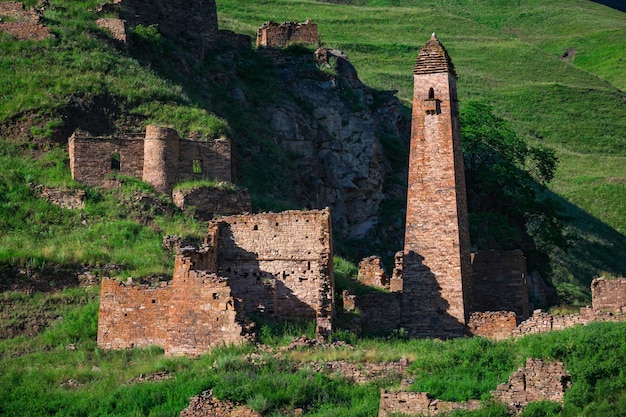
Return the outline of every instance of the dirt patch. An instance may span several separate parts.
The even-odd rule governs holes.
[[[34,9],[26,10],[23,3],[13,2],[0,2],[0,31],[10,34],[16,40],[33,40],[40,41],[53,36],[47,27],[42,24],[42,16],[40,11]]]

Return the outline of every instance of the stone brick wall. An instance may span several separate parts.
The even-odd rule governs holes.
[[[256,43],[257,47],[267,47],[282,48],[287,46],[291,43],[299,43],[319,45],[319,41],[317,29],[317,25],[309,20],[304,23],[286,22],[280,24],[275,22],[265,22],[258,30]]]
[[[385,289],[389,289],[390,285],[390,281],[380,257],[378,256],[371,256],[364,259],[359,263],[358,280],[366,285]]]
[[[142,138],[95,138],[74,133],[69,140],[68,147],[70,162],[70,167],[73,179],[82,183],[93,186],[102,184],[107,175],[114,174],[121,174],[140,179],[143,175],[144,145]],[[112,155],[117,153],[120,155],[120,170],[112,169]]]
[[[148,125],[146,129],[145,138],[136,137],[116,138],[97,138],[75,133],[69,138],[68,145],[72,177],[77,181],[90,185],[102,185],[108,175],[117,173],[141,179],[153,185],[158,192],[170,193],[176,183],[185,180],[214,179],[230,182],[232,178],[231,169],[231,144],[227,139],[204,140],[195,141],[179,138],[176,130]],[[119,154],[120,158],[119,170],[112,168],[112,158],[113,154]]]
[[[465,334],[466,306],[464,288],[469,280],[470,268],[469,236],[465,190],[463,159],[461,149],[455,74],[453,65],[446,51],[433,34],[431,40],[423,47],[418,56],[414,73],[414,88],[408,182],[403,274],[404,309],[410,334],[420,336],[443,337],[457,337]]]
[[[564,394],[571,384],[571,377],[565,371],[562,362],[546,363],[538,359],[527,358],[525,366],[510,376],[508,382],[500,385],[491,393],[494,400],[506,404],[511,412],[517,414],[532,401],[552,401],[562,403]],[[397,414],[432,416],[442,414],[447,414],[454,410],[475,410],[481,408],[481,402],[477,400],[471,400],[464,402],[446,402],[432,398],[429,393],[419,392],[390,392],[382,389],[378,417],[384,417]]]
[[[146,347],[152,345],[165,346],[168,338],[167,325],[171,295],[170,285],[165,284],[161,287],[151,288],[147,286],[131,284],[127,285],[111,279],[103,279],[100,298],[100,305],[98,321],[98,347],[106,349],[121,349],[137,347]]]
[[[562,403],[565,392],[571,385],[571,378],[569,374],[565,372],[562,362],[546,363],[539,359],[527,358],[525,367],[521,368],[510,376],[508,382],[500,385],[492,393],[493,398],[497,401],[508,405],[509,411],[519,414],[530,402],[541,401],[550,401]]]
[[[529,316],[529,307],[528,290],[526,280],[526,260],[521,251],[500,251],[490,250],[482,251],[472,254],[472,274],[471,285],[467,288],[469,305],[467,309],[471,312],[502,311],[514,311],[520,321]]]
[[[593,281],[591,286],[593,303],[592,307],[581,308],[579,314],[555,315],[538,310],[534,311],[531,317],[521,322],[517,327],[513,326],[513,318],[516,314],[512,312],[497,312],[475,313],[471,315],[468,325],[470,333],[476,335],[498,340],[509,337],[520,337],[526,335],[561,330],[578,325],[584,325],[594,322],[617,322],[626,321],[626,309],[622,306],[626,304],[626,294],[620,291],[626,283],[626,279],[614,280],[605,280],[600,278]]]
[[[325,335],[331,331],[334,312],[334,285],[330,215],[327,209],[303,212],[293,211],[224,217],[209,223],[219,226],[218,262],[220,275],[228,278],[234,296],[243,300],[243,305],[247,314],[258,314],[283,320],[317,319],[318,334]]]
[[[480,408],[480,401],[476,400],[472,400],[465,402],[450,402],[442,401],[432,398],[429,393],[417,392],[390,392],[382,389],[381,393],[378,417],[385,417],[398,414],[407,415],[420,415],[429,416],[453,412],[453,410],[466,410],[470,411]]]
[[[145,285],[124,284],[114,280],[107,279],[103,280],[101,293],[98,328],[98,347],[108,349],[120,349],[155,345],[162,346],[168,355],[198,355],[217,345],[238,343],[247,339],[247,323],[236,300],[232,297],[230,289],[226,280],[208,271],[216,268],[215,251],[206,248],[200,251],[181,251],[176,257],[173,280],[169,284],[163,283],[155,289]]]
[[[503,340],[511,337],[511,335],[517,326],[516,313],[505,311],[499,311],[495,312],[476,312],[471,314],[468,323],[468,333],[475,336],[480,336],[496,340]]]
[[[594,309],[598,310],[615,311],[621,311],[626,305],[626,279],[594,279],[591,284],[592,298],[592,302]]]
[[[217,215],[230,215],[235,214],[248,213],[252,211],[250,196],[245,190],[225,190],[213,187],[206,187],[202,186],[189,190],[174,189],[172,193],[173,203],[183,211],[190,211],[193,207],[194,216],[199,219],[209,221]]]
[[[371,292],[356,296],[344,291],[343,296],[343,307],[345,311],[352,312],[358,312],[359,316],[358,324],[358,329],[360,333],[373,334],[389,334],[394,330],[398,330],[403,326],[402,303],[402,294],[396,293]]]

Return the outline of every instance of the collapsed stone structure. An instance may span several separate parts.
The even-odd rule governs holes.
[[[216,4],[214,0],[204,0],[188,2],[177,0],[170,1],[158,0],[149,1],[143,0],[113,0],[112,2],[103,4],[98,7],[98,11],[113,12],[119,15],[120,19],[105,18],[98,21],[99,26],[110,29],[116,39],[126,42],[128,30],[140,25],[147,26],[155,25],[162,34],[188,42],[190,46],[201,53],[207,48],[215,45],[219,38]]]
[[[182,248],[177,252],[173,280],[155,288],[143,285],[124,284],[114,280],[104,280],[102,286],[98,330],[98,347],[116,349],[156,345],[163,346],[167,354],[199,354],[217,345],[241,342],[250,337],[251,329],[247,319],[253,315],[278,320],[316,320],[318,336],[327,337],[332,329],[334,313],[334,284],[330,216],[329,210],[271,213],[230,216],[211,221],[204,245],[200,249]]]
[[[468,330],[471,335],[480,336],[496,340],[501,340],[513,337],[519,337],[530,334],[549,332],[555,330],[560,330],[577,325],[584,325],[594,322],[615,322],[626,321],[626,279],[609,279],[600,278],[593,280],[591,285],[592,299],[592,306],[581,308],[578,314],[555,315],[539,310],[535,310],[530,318],[519,323],[515,313],[511,311],[479,312],[472,313],[468,321]]]
[[[571,384],[571,377],[564,369],[562,362],[546,363],[539,359],[527,358],[525,366],[510,376],[508,382],[500,385],[492,392],[492,396],[496,401],[506,404],[510,412],[518,414],[531,402],[538,401],[550,401],[562,403],[564,394]],[[399,413],[411,415],[421,415],[432,416],[440,414],[449,413],[454,410],[475,410],[481,407],[481,402],[477,400],[471,400],[464,402],[452,402],[442,401],[432,398],[429,393],[421,392],[390,392],[382,389],[378,417],[385,417]]]
[[[270,21],[266,22],[258,29],[256,43],[257,48],[258,47],[283,48],[293,43],[310,44],[319,46],[319,40],[318,36],[317,25],[309,19],[303,23],[290,22],[278,23]]]
[[[77,132],[70,137],[68,143],[71,173],[73,179],[91,186],[101,185],[110,174],[121,174],[143,180],[153,185],[157,191],[170,194],[175,183],[185,180],[214,179],[228,182],[232,180],[231,165],[231,145],[229,140],[224,138],[200,140],[181,139],[174,129],[148,125],[146,129],[145,137],[134,136],[109,138],[93,137]]]

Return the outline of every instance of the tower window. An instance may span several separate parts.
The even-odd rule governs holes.
[[[116,152],[111,155],[110,164],[110,166],[111,170],[115,171],[119,171],[121,168],[121,158],[119,153],[117,152]]]
[[[202,172],[202,160],[198,159],[194,159],[192,162],[192,172],[195,174],[201,174]]]
[[[429,99],[433,99],[435,98],[434,89],[431,87],[429,90],[428,97]]]

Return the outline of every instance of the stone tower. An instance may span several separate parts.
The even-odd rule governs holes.
[[[147,125],[144,143],[144,156],[143,181],[150,183],[159,192],[170,194],[175,183],[178,175],[179,156],[180,152],[179,145],[180,140],[176,130],[169,128]]]
[[[455,69],[446,50],[434,34],[419,52],[414,71],[414,93],[412,109],[412,126],[410,146],[405,240],[403,260],[403,311],[405,326],[411,335],[429,337],[456,337],[464,335],[467,311],[466,293],[471,271],[468,220],[463,157],[461,147]]]

